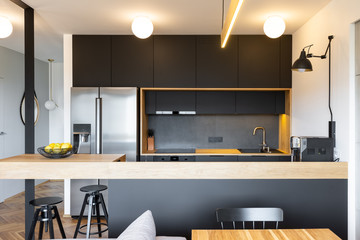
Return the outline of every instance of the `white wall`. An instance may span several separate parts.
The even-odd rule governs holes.
[[[57,63],[56,60],[53,64],[53,71],[52,75],[53,83],[53,99],[58,106],[57,108],[49,112],[49,123],[50,121],[49,130],[49,142],[68,142],[64,140],[64,102],[63,69],[63,63]]]
[[[4,88],[1,92],[5,95],[1,97],[4,101],[2,108],[3,128],[1,131],[5,131],[6,135],[0,136],[4,139],[3,148],[3,156],[4,158],[24,153],[25,143],[25,128],[20,118],[19,112],[20,102],[24,92],[24,55],[15,51],[0,46],[0,73],[2,84],[0,85]],[[48,64],[39,60],[35,60],[35,89],[40,105],[40,114],[38,123],[35,128],[35,149],[40,146],[47,145],[49,136],[49,115],[44,106],[45,101],[48,99]],[[0,180],[0,202],[7,198],[24,190],[24,180]]]
[[[360,0],[333,0],[314,16],[305,24],[293,34],[293,62],[299,57],[300,52],[303,47],[310,44],[314,44],[310,51],[316,55],[323,55],[328,42],[327,35],[335,35],[332,45],[332,104],[334,116],[337,125],[336,134],[337,139],[336,143],[337,149],[340,154],[340,161],[349,161],[349,183],[348,187],[349,191],[348,219],[349,229],[349,239],[355,239],[355,183],[354,124],[354,32],[354,28],[353,23],[360,18]],[[327,128],[330,117],[327,104],[328,92],[328,61],[319,59],[311,59],[314,71],[313,72],[303,73],[293,72],[292,135],[298,135],[327,136],[328,132]]]
[[[357,21],[355,29],[355,48],[356,52],[355,65],[358,66],[356,71],[355,78],[355,116],[355,159],[355,187],[359,188],[360,184],[360,162],[359,164],[360,158],[360,21]],[[360,222],[360,192],[358,189],[355,193],[356,220],[357,226]],[[360,238],[360,227],[356,227],[356,234],[357,238]]]
[[[63,36],[64,50],[64,65],[63,69],[64,73],[64,78],[63,82],[64,90],[64,119],[63,117],[64,125],[64,139],[67,143],[71,141],[71,116],[70,118],[71,110],[71,89],[73,80],[72,77],[72,34],[66,34]],[[64,214],[69,216],[71,207],[70,202],[70,194],[71,190],[70,183],[70,179],[64,179]]]

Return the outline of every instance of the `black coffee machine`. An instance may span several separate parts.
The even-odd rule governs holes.
[[[335,145],[334,138],[320,137],[306,137],[292,136],[291,139],[292,161],[296,161],[323,162],[330,162],[334,161],[334,147]]]

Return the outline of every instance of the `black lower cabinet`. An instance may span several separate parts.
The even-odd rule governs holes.
[[[154,156],[153,159],[154,162],[194,162],[195,160],[195,156]]]
[[[153,156],[141,155],[140,157],[140,161],[143,162],[152,162],[153,160]]]
[[[237,162],[237,156],[222,156],[211,155],[207,156],[196,156],[196,162]]]
[[[151,180],[147,179],[141,180],[122,180],[109,180],[109,196],[108,200],[109,214],[109,238],[116,238],[135,219],[147,210],[151,210],[156,224],[157,235],[166,236],[183,236],[191,240],[191,229],[221,229],[220,224],[216,222],[215,209],[220,208],[247,207],[278,207],[284,210],[284,221],[279,223],[279,228],[329,228],[342,239],[347,239],[347,199],[348,181],[344,179],[246,179],[224,180],[220,179],[194,180],[189,179],[185,180]]]
[[[237,158],[239,162],[287,162],[291,161],[291,156],[238,156]]]

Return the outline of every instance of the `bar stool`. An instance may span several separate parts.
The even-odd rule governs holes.
[[[49,227],[50,239],[54,239],[53,219],[56,218],[61,234],[63,239],[67,239],[63,228],[58,210],[55,205],[60,203],[64,200],[59,197],[44,197],[31,200],[29,203],[35,207],[40,207],[35,210],[33,219],[27,240],[32,240],[33,238],[36,225],[37,221],[40,221],[39,232],[39,238],[37,239],[42,239],[43,232],[44,228],[44,222],[45,224],[45,232],[47,232]],[[54,211],[54,213],[51,212]]]
[[[98,234],[100,238],[103,232],[107,231],[108,228],[101,230],[101,225],[108,226],[108,214],[103,196],[101,192],[107,189],[107,186],[103,185],[89,185],[81,188],[80,187],[80,191],[86,193],[84,199],[78,220],[74,235],[74,238],[76,238],[78,233],[82,234],[86,234],[86,238],[90,238],[88,236]],[[86,205],[88,205],[88,217],[87,224],[80,226],[83,216]],[[105,217],[106,223],[101,223],[100,218],[100,206],[101,204]],[[98,225],[98,232],[91,232],[91,225]],[[91,219],[94,212],[97,218],[97,223],[91,223]],[[85,227],[87,227],[86,233],[79,230]]]

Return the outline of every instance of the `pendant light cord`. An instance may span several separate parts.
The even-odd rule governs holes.
[[[52,64],[54,60],[55,59],[48,59],[49,63],[49,98],[52,102],[53,101],[52,94]]]
[[[222,0],[222,28],[223,30],[224,18],[224,1],[226,0]]]

